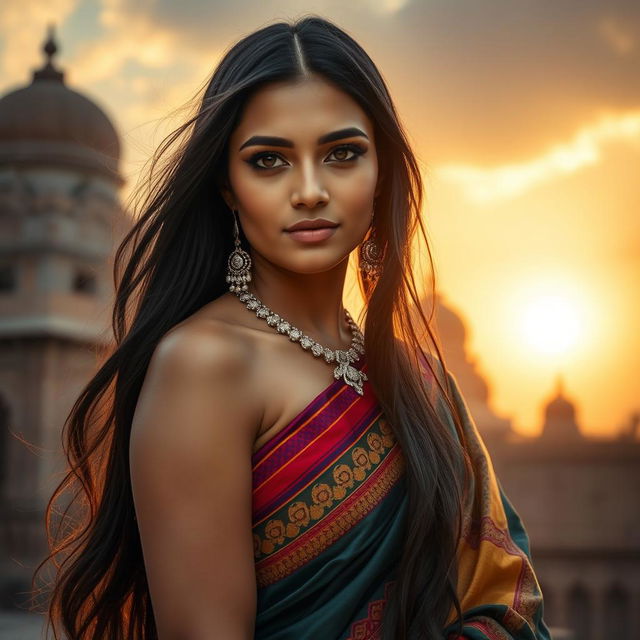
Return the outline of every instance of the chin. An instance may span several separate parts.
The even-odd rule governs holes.
[[[336,268],[349,258],[350,251],[345,252],[337,255],[333,250],[330,255],[326,254],[324,256],[316,255],[312,260],[308,253],[305,259],[304,255],[297,261],[293,263],[289,260],[288,263],[275,261],[275,264],[279,264],[284,269],[302,275],[313,275],[330,271]]]

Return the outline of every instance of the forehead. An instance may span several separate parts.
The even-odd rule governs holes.
[[[232,140],[237,141],[258,133],[287,137],[302,141],[308,138],[315,140],[321,134],[337,128],[352,126],[360,126],[373,140],[373,123],[357,102],[346,93],[334,85],[318,77],[312,77],[301,80],[271,83],[257,90],[247,101],[240,121],[232,135]]]

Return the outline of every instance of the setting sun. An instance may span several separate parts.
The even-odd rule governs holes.
[[[566,298],[556,295],[549,295],[532,301],[523,312],[523,332],[529,344],[544,353],[551,354],[564,353],[575,345],[578,337],[577,333],[580,329],[577,311]]]
[[[529,291],[528,300],[521,305],[519,326],[526,344],[540,354],[547,356],[562,356],[578,347],[582,342],[586,327],[586,313],[584,305],[577,295],[568,288],[559,289],[543,285],[539,285]]]

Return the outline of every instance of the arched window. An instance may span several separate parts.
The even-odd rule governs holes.
[[[619,584],[613,584],[607,591],[605,595],[605,614],[606,618],[605,623],[608,635],[613,638],[623,638],[629,635],[631,626],[630,597],[628,592],[624,587]]]
[[[76,269],[73,279],[73,290],[76,292],[86,294],[94,294],[96,291],[96,275],[85,269]]]
[[[568,598],[568,622],[574,633],[575,637],[581,640],[592,640],[594,637],[593,632],[594,622],[591,599],[589,592],[583,585],[576,585],[569,591]]]

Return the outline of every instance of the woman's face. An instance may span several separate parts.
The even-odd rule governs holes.
[[[378,166],[372,121],[350,96],[321,78],[315,76],[300,81],[272,83],[260,89],[248,100],[239,123],[230,138],[228,164],[230,189],[222,189],[228,206],[237,209],[240,224],[252,248],[252,253],[280,268],[299,273],[316,273],[328,270],[342,262],[363,239],[370,225],[378,176]],[[337,226],[331,231],[292,233],[287,228],[303,220],[314,220],[321,218]]]

